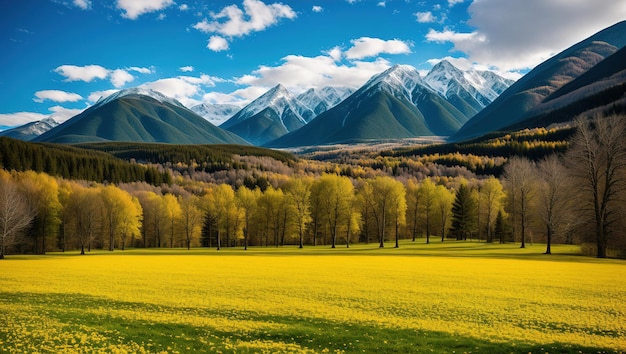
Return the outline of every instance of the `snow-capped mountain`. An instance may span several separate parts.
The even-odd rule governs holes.
[[[297,100],[306,107],[313,111],[316,116],[324,112],[338,104],[354,92],[354,89],[347,87],[338,87],[329,86],[321,88],[312,88],[304,92],[297,96]]]
[[[434,66],[424,79],[424,80],[430,87],[449,100],[460,98],[476,110],[471,116],[481,110],[494,100],[507,88],[514,82],[489,71],[480,71],[472,70],[462,71],[447,61],[443,60]],[[461,110],[464,110],[455,102],[451,102]]]
[[[237,113],[242,107],[238,105],[232,104],[214,104],[204,103],[191,107],[190,109],[197,114],[203,117],[210,122],[215,125],[219,126]]]
[[[418,71],[413,66],[407,65],[396,65],[379,74],[374,76],[360,88],[357,92],[369,92],[371,88],[376,88],[376,90],[384,90],[392,94],[397,98],[412,101],[412,92],[417,85],[423,85],[424,83]]]
[[[59,125],[53,118],[49,117],[42,120],[28,123],[17,127],[0,132],[0,136],[4,136],[26,141],[29,141],[42,134],[50,130]]]
[[[134,87],[132,88],[124,89],[105,97],[101,97],[92,107],[99,107],[104,105],[112,101],[128,96],[138,96],[149,97],[159,102],[163,103],[167,103],[183,108],[187,108],[177,100],[154,90],[140,87]]]
[[[284,126],[289,130],[294,130],[288,126],[295,124],[289,121],[295,119],[301,123],[300,126],[305,124],[311,120],[315,115],[311,110],[300,104],[295,96],[280,83],[253,101],[242,109],[234,116],[223,124],[222,127],[227,129],[237,124],[254,116],[268,108],[274,111],[281,121]]]
[[[406,65],[397,65],[371,78],[366,84],[335,107],[321,114],[305,126],[266,144],[269,147],[290,147],[312,145],[344,143],[373,140],[410,138],[420,136],[448,135],[456,131],[468,118],[422,80],[416,68]]]
[[[283,86],[279,84],[268,91],[253,101],[224,123],[220,127],[237,134],[253,144],[262,144],[299,128],[305,125],[315,117],[315,113],[310,109],[301,104],[294,95]]]
[[[153,142],[175,144],[247,144],[245,140],[212,124],[202,117],[193,112],[175,100],[154,91],[141,89],[127,89],[119,92],[99,101],[94,105],[56,127],[32,140],[38,142],[65,143],[106,142],[112,141],[127,142]]]

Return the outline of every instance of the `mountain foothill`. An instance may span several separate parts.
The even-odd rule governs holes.
[[[4,131],[0,135],[28,141],[69,144],[92,142],[142,142],[180,144],[229,144],[252,145],[279,148],[394,140],[431,136],[444,137],[453,142],[465,141],[494,133],[541,127],[570,121],[580,115],[620,113],[626,111],[626,20],[607,28],[568,48],[542,63],[515,82],[490,71],[462,70],[445,60],[438,62],[425,76],[410,65],[396,65],[374,76],[361,87],[315,87],[300,93],[294,93],[279,84],[245,106],[213,104],[203,104],[188,108],[177,101],[152,90],[137,88],[126,89],[100,100],[86,110],[61,124],[49,118]]]

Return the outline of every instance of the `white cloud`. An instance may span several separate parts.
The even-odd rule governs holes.
[[[217,52],[227,50],[229,49],[229,44],[227,40],[220,36],[214,35],[212,36],[211,36],[207,45],[207,48],[213,51]]]
[[[316,5],[312,7],[312,11],[318,13],[323,12],[323,10],[324,10],[322,6],[320,6]]]
[[[113,70],[110,74],[110,80],[114,87],[119,88],[125,85],[126,83],[131,82],[136,78],[125,70],[121,69],[115,69],[117,70]]]
[[[476,29],[468,33],[461,33],[448,30],[441,32],[431,30],[425,38],[430,41],[441,42],[451,42],[454,46],[454,50],[465,53],[471,61],[495,67],[502,71],[529,69],[579,41],[584,39],[605,28],[626,18],[626,1],[598,0],[594,1],[580,0],[528,0],[524,1],[508,0],[482,0],[473,2],[469,7],[470,18],[468,24]]]
[[[226,38],[241,37],[251,33],[261,31],[277,23],[281,19],[285,18],[290,19],[294,19],[297,15],[290,6],[280,3],[276,3],[268,5],[259,0],[243,0],[243,10],[236,5],[225,6],[220,12],[211,14],[212,22],[206,19],[197,23],[192,27],[206,33],[218,33],[220,36],[212,36],[207,47],[212,50],[219,51],[228,49],[228,43]]]
[[[445,42],[462,43],[467,42],[469,43],[486,42],[486,37],[478,33],[480,32],[462,33],[454,32],[447,29],[440,32],[436,31],[431,28],[427,34],[425,38],[429,41],[442,43]]]
[[[154,72],[153,69],[140,67],[129,67],[128,70],[137,72],[143,74],[151,74]]]
[[[406,54],[411,52],[409,45],[405,42],[397,39],[389,40],[384,40],[376,38],[363,37],[351,41],[353,45],[345,54],[347,59],[359,59],[376,56],[383,53],[390,54]]]
[[[54,71],[66,77],[66,81],[79,81],[90,82],[95,79],[104,79],[108,76],[109,72],[107,69],[101,66],[97,65],[78,66],[72,65],[63,65],[56,68]]]
[[[161,12],[157,18],[157,20],[163,20],[167,17],[166,14],[162,13]]]
[[[87,10],[91,8],[92,4],[91,0],[73,0],[73,4],[78,7],[84,10]]]
[[[71,118],[79,114],[83,111],[85,110],[81,109],[70,109],[60,106],[54,106],[48,109],[53,113],[49,116],[52,118],[56,121],[60,123],[62,123]]]
[[[236,84],[267,89],[280,83],[296,93],[312,87],[337,86],[347,86],[356,88],[362,85],[372,76],[381,72],[390,67],[390,62],[380,58],[372,62],[366,61],[355,61],[348,63],[338,63],[330,54],[313,57],[290,55],[282,58],[283,64],[275,67],[262,66],[248,75],[235,79]]]
[[[0,125],[12,127],[26,124],[30,122],[39,121],[49,117],[60,123],[62,123],[68,119],[82,112],[82,109],[70,109],[59,106],[54,106],[49,109],[52,114],[44,114],[32,112],[20,112],[5,114],[0,114]]]
[[[436,20],[435,16],[429,11],[425,12],[419,12],[415,13],[416,18],[419,23],[428,23],[435,22]]]
[[[451,7],[459,3],[461,3],[465,1],[463,0],[448,0],[448,5]]]
[[[36,91],[34,101],[38,102],[42,102],[46,100],[57,102],[76,102],[83,99],[79,94],[57,90],[44,90],[40,91]]]
[[[179,68],[179,71],[186,72],[192,72],[194,71],[194,67],[192,66],[184,66]]]
[[[381,1],[379,2],[378,2],[377,6],[382,7],[386,7],[386,3],[385,1]]]
[[[169,6],[174,4],[174,0],[117,0],[117,7],[125,12],[121,15],[124,17],[133,20],[137,19],[139,16],[146,13],[159,11]]]
[[[179,6],[179,10],[181,11],[185,11],[189,10],[189,6],[186,4],[182,4]]]
[[[12,127],[22,125],[30,122],[37,121],[47,118],[49,116],[43,114],[32,112],[15,112],[17,113],[0,114],[0,125]]]
[[[204,94],[204,87],[214,87],[217,82],[224,82],[222,79],[203,74],[198,77],[190,76],[181,76],[161,79],[156,81],[145,83],[139,86],[160,92],[167,96],[174,98],[181,102],[184,105],[188,107],[201,103],[201,101],[196,98]]]
[[[74,65],[63,65],[56,68],[55,71],[61,75],[66,77],[66,81],[79,81],[90,82],[95,79],[103,79],[110,78],[111,83],[116,87],[120,87],[134,80],[134,77],[127,71],[133,71],[144,74],[149,74],[153,73],[153,69],[138,67],[132,67],[125,69],[120,69],[110,70],[99,65],[76,66]]]
[[[192,98],[200,93],[200,87],[180,78],[166,78],[140,85],[142,87],[154,90],[164,94],[165,95],[176,99],[186,106],[189,107],[199,103],[200,102]]]
[[[339,61],[342,59],[343,55],[343,53],[340,47],[335,47],[330,50],[324,53],[331,57],[334,61]]]

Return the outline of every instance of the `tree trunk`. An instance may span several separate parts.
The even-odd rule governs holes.
[[[548,223],[547,228],[547,237],[546,244],[547,242],[546,250],[545,254],[551,254],[551,246],[552,232],[552,228]]]

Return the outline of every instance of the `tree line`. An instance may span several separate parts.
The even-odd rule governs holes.
[[[70,179],[79,179],[100,182],[122,183],[136,181],[145,181],[154,185],[159,185],[172,182],[171,175],[165,171],[159,171],[156,167],[137,164],[122,160],[104,152],[77,148],[72,146],[53,144],[45,144],[31,143],[5,137],[0,137],[0,168],[7,170],[44,172],[50,175]]]
[[[205,183],[201,189],[170,188],[166,190],[142,184],[120,184],[77,181],[51,176],[42,172],[0,170],[0,258],[8,252],[37,253],[78,249],[83,253],[92,248],[114,250],[129,247],[241,247],[256,246],[279,247],[284,245],[346,247],[355,242],[372,243],[382,247],[391,240],[397,248],[401,239],[425,242],[474,239],[489,242],[519,242],[522,248],[529,242],[546,242],[546,253],[551,253],[551,243],[582,243],[594,249],[599,258],[626,251],[623,199],[626,185],[626,125],[622,115],[607,118],[579,119],[567,154],[552,154],[536,162],[522,157],[508,158],[500,178],[490,177],[478,179],[428,177],[420,180],[414,178],[401,180],[386,175],[369,178],[351,178],[336,172],[313,176],[302,174],[287,176],[263,189],[254,186]]]

